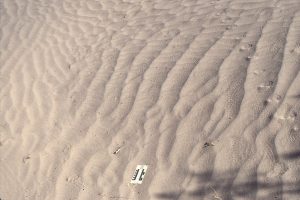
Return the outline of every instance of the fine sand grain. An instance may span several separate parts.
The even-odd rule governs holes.
[[[0,0],[1,33],[0,51],[0,200],[205,200],[300,200],[300,0]],[[130,184],[131,179],[137,165],[148,165],[142,184]]]

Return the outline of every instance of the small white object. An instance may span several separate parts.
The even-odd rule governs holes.
[[[142,182],[146,173],[148,166],[146,165],[137,165],[136,169],[134,173],[130,183],[135,184],[142,184]]]

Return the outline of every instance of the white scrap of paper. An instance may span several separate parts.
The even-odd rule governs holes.
[[[148,167],[147,165],[137,165],[136,169],[134,173],[130,183],[135,184],[142,184],[142,182],[143,180]]]

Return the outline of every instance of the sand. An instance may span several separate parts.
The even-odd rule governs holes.
[[[0,200],[108,200],[112,199],[153,200],[165,199],[190,200],[274,200],[300,200],[300,0],[295,0],[0,0],[1,29],[0,54]],[[137,165],[148,165],[141,185],[130,183]]]

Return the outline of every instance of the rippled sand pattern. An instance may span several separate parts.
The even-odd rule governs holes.
[[[0,0],[1,30],[0,65],[0,200],[97,200],[124,199],[145,200],[149,199],[208,200],[253,200],[300,200],[300,0],[104,0]],[[131,177],[137,164],[148,164],[148,170],[141,185],[130,185]]]

